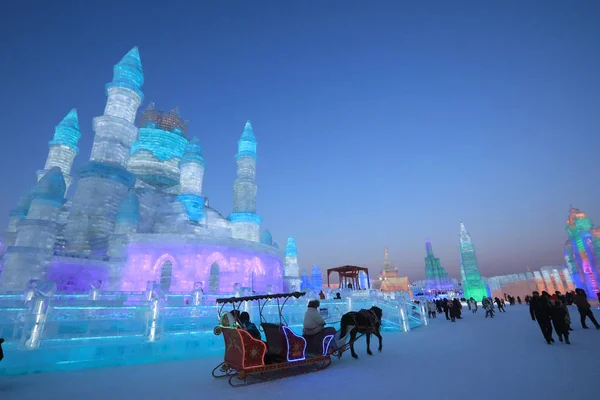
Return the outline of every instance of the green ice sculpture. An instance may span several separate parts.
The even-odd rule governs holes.
[[[460,234],[461,271],[461,275],[463,280],[464,297],[468,299],[472,297],[477,301],[481,301],[483,297],[488,295],[485,283],[481,276],[479,269],[475,251],[470,235],[461,221]]]

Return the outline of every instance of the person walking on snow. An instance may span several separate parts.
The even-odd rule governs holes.
[[[587,296],[584,290],[578,287],[575,291],[574,302],[577,306],[580,315],[580,319],[581,323],[583,329],[588,329],[586,322],[586,318],[589,318],[596,328],[600,330],[600,325],[596,320],[591,310],[591,306],[587,299]]]
[[[496,302],[499,312],[506,312],[504,308],[504,303],[497,297],[496,296],[495,301]]]
[[[552,336],[552,325],[550,317],[550,309],[549,296],[545,291],[541,297],[538,292],[534,290],[533,296],[530,300],[530,312],[532,320],[538,322],[541,331],[547,344],[551,344],[555,341]]]
[[[484,296],[482,299],[482,306],[486,311],[485,318],[489,318],[487,317],[489,316],[494,319],[494,308],[493,304],[492,299]]]
[[[566,344],[570,344],[569,337],[568,312],[565,309],[564,304],[561,300],[560,297],[556,295],[551,296],[550,304],[551,304],[550,310],[550,314],[553,325],[556,332],[558,336],[560,342],[563,342],[563,335]]]

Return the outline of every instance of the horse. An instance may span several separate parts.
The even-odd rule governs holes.
[[[340,338],[344,338],[349,330],[350,336],[349,342],[352,358],[359,359],[354,349],[354,342],[358,334],[366,334],[367,352],[369,355],[373,355],[370,349],[370,344],[371,334],[375,335],[379,340],[378,352],[382,352],[382,337],[380,331],[382,320],[382,311],[379,307],[373,306],[370,310],[362,309],[357,312],[349,312],[343,315],[341,319]]]

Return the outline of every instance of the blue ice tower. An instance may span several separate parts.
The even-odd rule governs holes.
[[[137,47],[133,47],[114,67],[112,81],[106,85],[107,99],[104,114],[93,119],[95,135],[89,162],[79,170],[79,181],[72,202],[71,210],[64,234],[66,253],[102,258],[106,256],[109,240],[115,228],[116,216],[119,206],[136,181],[135,176],[126,169],[132,144],[138,135],[138,129],[134,123],[138,109],[143,99],[142,87],[144,78],[141,61]]]
[[[71,170],[74,159],[79,151],[78,144],[81,134],[79,125],[78,116],[76,109],[72,109],[55,128],[55,132],[53,138],[49,143],[49,152],[44,169],[37,172],[38,182],[52,167],[59,167],[66,183],[67,191],[72,182]]]
[[[193,137],[186,148],[183,157],[179,163],[180,173],[180,192],[178,199],[184,204],[188,219],[194,222],[201,222],[204,217],[204,208],[205,200],[202,194],[203,179],[205,170],[205,163],[202,150],[197,137]]]
[[[60,228],[58,221],[60,212],[65,200],[66,185],[60,167],[53,167],[39,180],[32,194],[27,216],[18,223],[14,245],[8,247],[3,259],[4,267],[0,281],[0,290],[23,290],[31,279],[44,280],[47,266],[54,252],[54,248]]]
[[[232,232],[233,238],[259,242],[259,231],[262,218],[256,214],[256,205],[257,187],[256,180],[257,142],[250,121],[247,121],[241,137],[238,142],[238,151],[235,157],[237,164],[237,174],[233,186],[234,195],[233,202],[233,211],[229,218],[231,222]]]

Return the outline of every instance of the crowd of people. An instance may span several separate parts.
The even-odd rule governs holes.
[[[570,345],[570,332],[574,331],[571,325],[571,318],[568,306],[575,305],[578,311],[582,328],[588,329],[587,320],[594,325],[596,329],[600,330],[600,325],[593,314],[591,305],[587,299],[586,292],[580,288],[574,290],[563,295],[559,290],[552,295],[545,291],[541,293],[534,291],[531,296],[526,296],[524,300],[529,307],[531,318],[538,323],[544,338],[548,344],[554,343],[553,332],[557,334],[559,341]],[[478,303],[473,297],[469,299],[435,299],[427,301],[427,310],[430,318],[436,318],[438,314],[444,313],[447,320],[454,321],[461,318],[462,302],[466,302],[469,309],[474,315],[478,310]],[[522,300],[520,296],[515,297],[505,293],[505,299],[483,296],[481,303],[482,307],[485,311],[485,318],[494,318],[496,310],[501,313],[506,311],[505,305],[507,300],[511,307],[517,303],[522,305]],[[597,293],[598,298],[600,302],[600,293]]]
[[[443,312],[447,320],[454,322],[458,319],[462,319],[462,303],[456,298],[451,300],[446,298],[442,299],[430,300],[427,303],[427,308],[428,314],[430,318],[436,318],[436,312],[440,314]]]
[[[540,292],[534,291],[532,296],[527,296],[526,301],[529,305],[532,320],[537,321],[543,336],[547,343],[551,344],[555,342],[553,336],[553,327],[560,341],[570,345],[569,334],[573,330],[571,327],[571,319],[568,307],[569,304],[573,304],[577,307],[580,317],[581,325],[583,329],[588,329],[586,322],[588,318],[596,328],[600,331],[600,325],[595,318],[591,309],[591,306],[583,289],[578,288],[573,292],[568,293],[564,295],[557,291],[552,295],[545,291]]]

